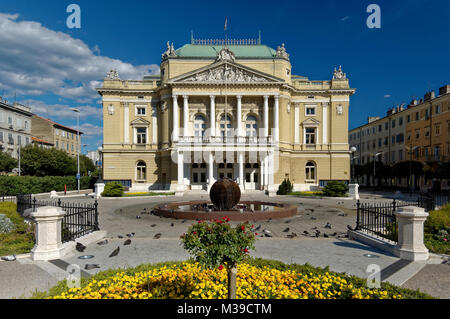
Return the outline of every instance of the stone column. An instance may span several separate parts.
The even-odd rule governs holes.
[[[264,189],[265,181],[265,173],[264,164],[264,160],[262,157],[260,160],[260,180],[261,188]]]
[[[269,96],[264,96],[264,108],[263,112],[264,130],[264,137],[267,137],[269,134],[269,124],[268,107],[268,100]]]
[[[326,103],[328,102],[322,103],[322,144],[326,145],[327,143],[328,145],[328,103]]]
[[[215,137],[216,133],[215,132],[215,125],[216,127],[215,118],[215,97],[216,96],[212,95],[210,97],[210,127],[211,137]]]
[[[241,121],[242,117],[242,96],[238,96],[240,95],[236,96],[237,100],[237,112],[236,116],[237,122],[236,122],[238,134],[238,138],[242,136],[242,125]]]
[[[273,134],[274,140],[274,142],[278,142],[279,140],[279,96],[277,95],[275,96],[274,97],[274,115],[273,119],[274,123],[273,122],[274,130]]]
[[[396,254],[398,256],[402,259],[413,261],[426,260],[429,258],[429,252],[424,243],[424,223],[429,214],[425,212],[424,208],[410,206],[398,208],[398,209],[395,213],[398,225],[398,243],[395,248]]]
[[[178,97],[177,95],[173,95],[173,133],[172,131],[173,137],[173,141],[176,142],[178,141],[179,135],[178,129],[179,127],[179,119],[178,121],[179,116],[178,105],[178,100],[177,102]]]
[[[244,189],[244,168],[244,154],[243,152],[239,152],[238,155],[239,174],[239,185],[242,192]]]
[[[208,177],[209,181],[208,186],[208,193],[210,189],[215,182],[214,177],[214,161],[212,152],[210,152],[208,156]]]
[[[264,159],[264,163],[265,185],[265,189],[267,189],[267,187],[269,184],[269,159],[267,155],[266,155]]]
[[[46,206],[38,208],[36,212],[31,213],[31,216],[36,220],[36,227],[35,231],[36,237],[36,244],[31,251],[31,256],[32,260],[46,261],[62,258],[62,220],[65,214],[65,213],[61,208],[57,207]]]
[[[189,96],[185,95],[183,97],[184,102],[183,107],[183,137],[187,137],[188,135],[188,112],[189,114],[188,108],[189,110],[188,101],[188,97]]]
[[[176,195],[178,196],[182,196],[185,189],[184,188],[184,163],[183,158],[184,160],[183,154],[182,152],[178,152],[177,157],[178,162],[177,164],[178,174],[177,183],[178,183],[176,191]]]
[[[129,105],[128,103],[124,103],[124,124],[123,122],[124,128],[124,144],[128,144],[130,143],[129,136],[130,125],[129,118]]]

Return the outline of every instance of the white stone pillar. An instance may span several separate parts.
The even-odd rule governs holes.
[[[322,109],[322,144],[324,144],[324,145],[328,144],[328,103],[326,102],[324,103],[322,103],[323,108]]]
[[[295,103],[294,110],[294,143],[296,144],[300,144],[300,134],[299,132],[300,128],[299,124],[300,126],[299,120],[300,122],[300,116],[299,103]]]
[[[177,157],[178,162],[177,164],[178,174],[177,183],[178,183],[176,191],[176,195],[178,196],[182,196],[185,189],[184,188],[184,160],[183,154],[182,152],[178,152]]]
[[[213,185],[215,183],[214,176],[214,166],[213,155],[211,151],[208,156],[208,181],[209,179],[208,188],[208,193],[209,191],[209,190]]]
[[[266,155],[264,159],[264,169],[265,173],[264,171],[265,177],[265,189],[267,189],[267,187],[269,184],[269,165],[268,156]]]
[[[62,239],[61,237],[62,233],[62,220],[65,214],[65,213],[61,208],[57,207],[46,206],[38,208],[36,212],[31,213],[31,216],[36,220],[36,227],[35,231],[36,237],[36,244],[31,251],[31,256],[32,260],[47,261],[61,258],[63,256]]]
[[[243,152],[239,152],[238,155],[239,174],[239,185],[241,189],[241,191],[244,190],[245,181],[244,178],[244,154]]]
[[[264,189],[265,181],[265,173],[264,164],[264,160],[262,157],[260,160],[260,180],[261,188]]]
[[[273,131],[274,142],[278,142],[279,140],[279,96],[277,95],[275,96],[274,97],[274,115],[273,119],[274,133]]]
[[[210,97],[210,127],[211,137],[213,137],[216,135],[215,130],[216,125],[215,120],[215,97],[216,96],[212,95]]]
[[[413,261],[421,261],[428,260],[429,256],[429,252],[424,243],[424,223],[429,214],[425,212],[424,208],[422,208],[411,206],[398,208],[396,212],[394,213],[396,217],[398,225],[398,243],[395,248],[396,255],[402,259]]]
[[[184,95],[183,98],[184,102],[183,107],[183,136],[186,137],[188,136],[188,119],[189,111],[188,98],[190,98],[186,95]]]
[[[178,141],[179,135],[179,120],[178,101],[178,97],[179,96],[175,95],[173,97],[173,141],[176,142]]]
[[[264,137],[267,137],[269,134],[269,123],[268,106],[268,102],[269,96],[264,96],[264,107],[263,111],[264,131]]]
[[[240,95],[236,96],[237,100],[237,112],[236,116],[237,122],[236,122],[238,133],[238,137],[241,137],[242,135],[242,122],[241,124],[242,118],[242,96],[238,96]]]

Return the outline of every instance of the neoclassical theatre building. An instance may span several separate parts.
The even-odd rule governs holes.
[[[121,80],[117,71],[112,70],[104,80],[103,87],[97,90],[103,99],[104,141],[102,152],[105,181],[118,181],[134,190],[169,189],[178,192],[199,189],[208,189],[219,178],[228,177],[237,181],[242,190],[264,190],[273,194],[284,179],[288,177],[294,185],[294,190],[310,190],[324,185],[331,180],[350,181],[350,156],[348,140],[349,97],[355,93],[341,67],[330,73],[330,80],[313,81],[304,76],[293,75],[290,60],[284,44],[275,50],[255,39],[239,40],[202,40],[192,39],[191,43],[176,49],[168,43],[160,67],[160,75],[144,77],[140,80]]]

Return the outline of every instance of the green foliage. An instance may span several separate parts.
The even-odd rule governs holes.
[[[24,218],[17,213],[17,208],[15,203],[9,202],[2,202],[0,205],[0,214],[2,214],[9,218],[13,222],[14,226],[14,230],[8,233],[0,233],[0,256],[6,255],[27,253],[33,248],[35,240],[34,239],[34,226],[28,224],[24,222]]]
[[[254,249],[255,235],[252,230],[252,226],[247,223],[239,224],[234,228],[228,223],[229,219],[225,216],[224,219],[213,222],[200,222],[193,225],[188,229],[187,233],[181,236],[182,242],[184,247],[194,259],[202,265],[208,268],[215,268],[225,264],[229,268],[233,267],[247,258],[250,249]]]
[[[293,191],[293,186],[290,181],[289,179],[285,179],[280,185],[278,191],[277,190],[277,195],[287,195]]]
[[[328,184],[324,187],[323,192],[324,196],[331,197],[341,197],[345,196],[348,189],[347,185],[343,182],[335,181],[331,181],[327,183]]]
[[[0,195],[5,195],[14,196],[18,194],[30,194],[47,193],[53,190],[58,191],[64,191],[64,185],[67,185],[67,191],[76,190],[77,188],[76,176],[47,176],[43,177],[29,176],[0,176]],[[95,185],[96,178],[92,178],[83,176],[80,181],[80,189],[92,189],[94,183]]]
[[[84,155],[80,155],[80,174],[86,176],[88,176],[88,172],[91,172],[91,177],[95,170],[96,172],[96,168],[94,164],[91,159]]]
[[[0,172],[6,172],[6,173],[10,172],[18,165],[18,161],[10,156],[8,153],[0,150]]]
[[[430,251],[435,253],[450,254],[450,235],[449,237],[450,229],[450,204],[448,204],[441,209],[436,211],[430,211],[427,219],[424,224],[425,240],[425,245]]]
[[[36,145],[27,145],[21,149],[21,163],[22,175],[39,176],[63,176],[76,175],[77,171],[77,163],[76,159],[68,155],[65,151],[52,148],[48,149],[39,147]]]
[[[106,185],[103,192],[102,191],[101,196],[106,197],[122,197],[124,193],[124,188],[120,183],[116,182],[111,182],[107,184]]]

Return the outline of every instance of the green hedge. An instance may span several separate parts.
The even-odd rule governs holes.
[[[124,188],[120,183],[116,182],[111,182],[107,184],[106,185],[103,192],[102,191],[101,196],[106,197],[122,197],[124,193]]]
[[[67,185],[67,191],[76,190],[77,188],[77,181],[75,176],[47,176],[43,177],[29,176],[0,176],[0,195],[14,196],[18,194],[26,194],[30,193],[34,194],[51,192],[53,190],[60,192],[60,191],[64,191],[64,185]],[[92,189],[97,179],[92,177],[82,176],[80,183],[80,189]]]

